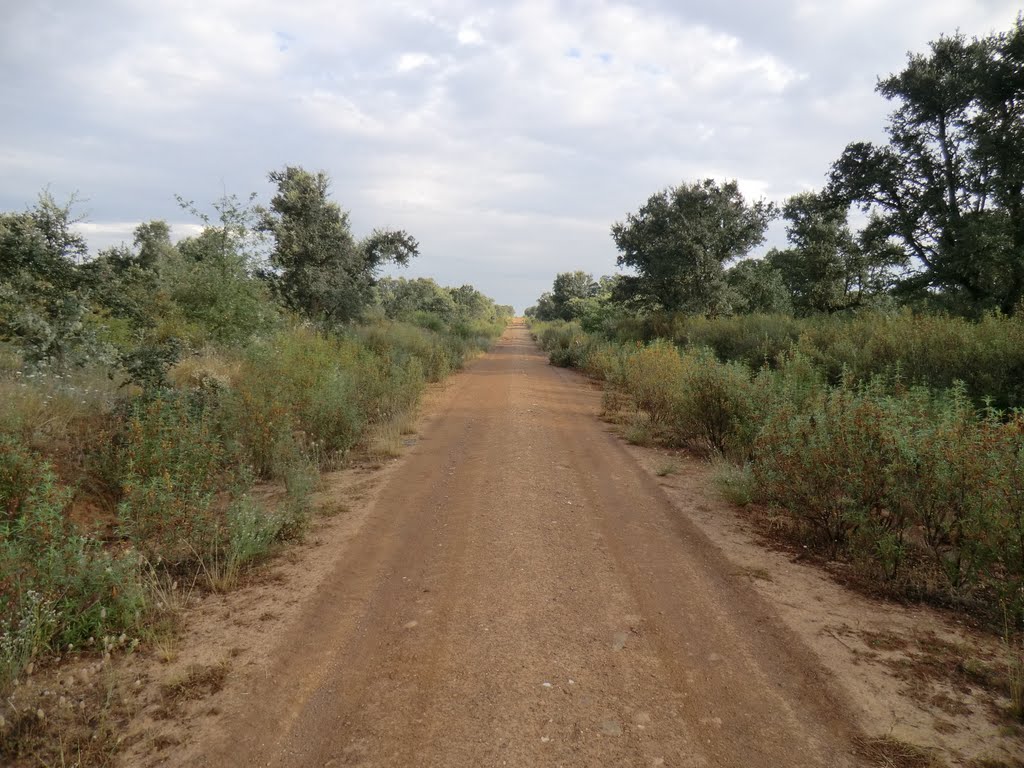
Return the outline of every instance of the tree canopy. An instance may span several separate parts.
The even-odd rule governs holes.
[[[725,273],[728,263],[747,254],[754,247],[763,243],[766,227],[777,211],[772,203],[760,200],[748,204],[735,181],[717,182],[712,178],[663,190],[651,196],[640,209],[612,227],[612,237],[619,251],[617,265],[632,269],[636,273],[623,276],[616,290],[616,299],[658,309],[704,314],[728,313],[728,287]]]
[[[376,230],[363,241],[356,241],[351,231],[348,213],[328,198],[329,180],[324,172],[312,173],[298,167],[288,166],[282,170],[270,172],[269,178],[278,188],[263,216],[262,229],[273,237],[274,246],[269,259],[273,270],[267,274],[275,290],[288,307],[314,320],[335,323],[355,319],[372,300],[372,287],[379,268],[390,261],[403,265],[418,254],[418,242],[405,231]]]
[[[828,192],[837,201],[855,204],[875,215],[877,231],[898,241],[915,268],[902,285],[904,292],[928,292],[952,308],[970,312],[994,308],[1010,313],[1024,299],[1024,21],[1020,16],[1011,31],[971,40],[959,34],[932,42],[928,54],[910,54],[905,70],[880,80],[876,90],[896,105],[888,123],[889,142],[883,145],[866,142],[851,142],[831,169]]]

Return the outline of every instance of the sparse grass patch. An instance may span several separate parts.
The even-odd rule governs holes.
[[[14,695],[7,699],[3,714],[5,722],[0,728],[0,763],[7,765],[74,766],[112,766],[116,764],[116,756],[136,707],[133,681],[110,664],[98,664],[89,671],[88,682],[78,681],[73,685],[62,685],[49,696],[40,696],[42,692],[36,684],[21,686]]]
[[[1008,649],[1006,667],[1006,688],[1008,692],[1010,703],[1010,715],[1019,721],[1024,721],[1024,650],[1016,643],[1012,644],[1008,643]]]
[[[401,456],[404,451],[404,435],[411,434],[405,429],[410,428],[410,416],[405,412],[401,412],[394,415],[385,421],[374,425],[371,429],[368,438],[368,454],[373,457],[380,458],[395,458]]]
[[[224,687],[229,671],[229,666],[227,661],[212,665],[190,665],[181,676],[163,685],[161,690],[166,702],[172,705],[178,705],[182,702],[201,699],[219,692]]]
[[[635,419],[625,427],[623,434],[624,438],[631,444],[643,447],[649,447],[655,444],[655,438],[650,423],[645,418],[641,417]]]
[[[678,462],[673,460],[662,463],[658,466],[655,473],[658,477],[663,477],[676,474],[680,471],[680,466]]]
[[[753,502],[755,488],[753,475],[749,463],[738,465],[733,462],[719,458],[712,461],[714,482],[723,497],[728,501],[743,508]]]

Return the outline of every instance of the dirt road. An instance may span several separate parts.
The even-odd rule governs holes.
[[[549,367],[522,327],[512,327],[493,350],[455,379],[447,412],[433,422],[380,494],[363,525],[273,657],[274,665],[253,677],[189,760],[190,765],[333,766],[833,766],[854,765],[851,718],[815,658],[694,525],[674,511],[659,488],[595,416],[600,397],[575,374]]]

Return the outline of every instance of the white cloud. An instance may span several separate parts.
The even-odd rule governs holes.
[[[577,267],[607,273],[615,260],[607,227],[663,187],[708,175],[738,179],[746,195],[779,197],[819,183],[847,140],[881,138],[888,105],[872,91],[876,76],[900,68],[907,50],[920,50],[941,32],[980,34],[1010,25],[1017,7],[1003,0],[941,0],[925,5],[894,0],[781,1],[682,5],[668,0],[538,0],[486,5],[476,0],[401,0],[337,5],[336,0],[152,0],[146,3],[98,0],[90,3],[15,3],[0,30],[0,103],[11,105],[0,124],[0,206],[20,210],[49,182],[57,192],[80,190],[96,223],[84,231],[98,244],[130,236],[130,220],[180,217],[172,192],[208,201],[225,191],[265,190],[265,171],[292,162],[331,173],[337,197],[361,233],[376,225],[405,226],[421,240],[424,255],[413,268],[455,282],[473,282],[522,307],[549,285],[554,272]]]
[[[85,237],[94,251],[116,246],[132,243],[135,229],[142,221],[127,222],[123,221],[82,221],[73,225],[72,229]],[[176,242],[186,237],[198,235],[202,230],[202,225],[188,222],[171,222],[171,242]]]
[[[482,45],[484,42],[483,34],[475,27],[475,22],[467,20],[463,22],[459,25],[456,37],[459,44],[467,46],[478,45]]]
[[[427,65],[436,63],[434,58],[424,53],[419,53],[411,52],[401,54],[398,59],[396,66],[397,72],[402,73],[411,72]]]

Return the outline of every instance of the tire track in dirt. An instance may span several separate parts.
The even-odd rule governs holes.
[[[522,327],[512,327],[491,352],[456,378],[446,414],[430,424],[402,468],[383,488],[359,533],[338,554],[338,564],[282,641],[272,665],[220,704],[225,715],[217,730],[178,754],[182,765],[359,766],[826,766],[854,765],[850,712],[830,695],[830,681],[811,654],[695,527],[675,512],[659,488],[594,417],[598,396],[577,376],[548,366]]]

